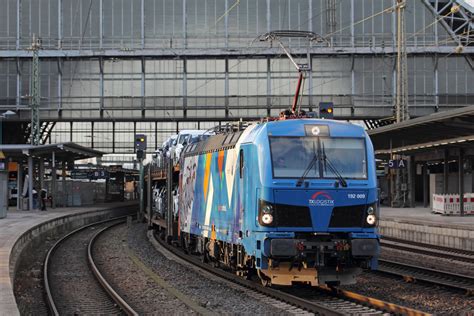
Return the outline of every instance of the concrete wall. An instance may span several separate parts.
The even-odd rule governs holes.
[[[428,226],[422,224],[406,223],[387,220],[381,220],[379,223],[379,232],[384,236],[396,238],[440,246],[465,250],[474,251],[474,231],[466,229],[465,227],[454,227],[448,228],[431,224]]]

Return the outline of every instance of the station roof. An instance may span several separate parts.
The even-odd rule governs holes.
[[[400,153],[407,154],[442,147],[470,147],[474,146],[474,105],[437,113],[381,127],[367,131],[373,143],[376,154]]]
[[[30,155],[37,158],[44,158],[51,159],[54,151],[56,161],[67,161],[99,157],[105,153],[82,146],[72,142],[67,142],[65,143],[61,143],[35,146],[27,144],[8,144],[0,145],[0,150],[7,158],[20,159]]]

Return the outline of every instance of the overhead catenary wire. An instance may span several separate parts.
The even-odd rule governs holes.
[[[94,0],[90,0],[88,11],[86,18],[86,20],[82,30],[81,35],[79,42],[79,53],[82,49],[82,43],[84,39],[86,30],[89,23],[93,1]],[[73,82],[76,74],[79,62],[76,62],[70,79],[69,90],[69,96],[71,96]],[[76,19],[77,15],[78,9],[76,9],[75,17]],[[79,82],[80,86],[82,87],[82,82]],[[78,2],[78,3],[78,7],[82,3]]]
[[[352,25],[356,25],[364,22],[370,19],[387,12],[391,12],[398,7],[399,3],[397,5],[387,8],[370,16],[364,18],[352,24],[346,26],[324,36],[326,38],[332,35],[351,27]],[[446,14],[435,19],[435,21],[425,26],[408,37],[406,40],[410,39],[420,34],[425,30],[445,18],[452,14],[456,13],[460,9],[456,6],[452,9]],[[324,82],[311,88],[315,88],[334,81],[339,80],[344,78],[342,76],[341,78],[337,78]],[[289,82],[282,85],[276,87],[272,87],[272,91],[278,89],[282,87],[291,85],[291,83]],[[451,41],[455,42],[457,40],[451,38],[445,41]],[[469,34],[469,32],[464,31],[461,35]],[[453,52],[444,57],[452,56]],[[470,31],[473,33],[474,31]],[[309,90],[304,90],[307,91]]]
[[[227,15],[236,7],[239,5],[241,0],[236,0],[236,2],[226,11],[215,21],[215,25],[213,26],[217,26],[218,23]]]
[[[399,4],[392,6],[385,9],[369,16],[362,19],[356,22],[350,24],[333,32],[329,33],[324,36],[326,39],[331,36],[342,31],[362,23],[366,21],[374,18],[385,13],[389,12],[393,12],[399,5]]]
[[[362,19],[352,24],[350,24],[342,28],[331,33],[325,35],[324,38],[326,38],[334,34],[351,27],[352,25],[356,25],[364,22],[382,14],[389,12],[397,8],[397,5],[395,5],[369,16]],[[192,94],[203,87],[212,82],[222,78],[220,77],[225,77],[225,73],[224,73],[207,80],[202,84],[195,88],[187,95]],[[246,49],[249,49],[253,44],[253,43],[259,39],[259,35],[250,41]],[[245,61],[248,61],[248,59],[243,59],[237,63],[228,69],[233,69]],[[322,14],[326,10],[322,10],[316,14],[306,21],[312,20],[313,18],[318,16]],[[228,13],[237,6],[233,6],[222,15],[223,16]],[[272,65],[277,58],[273,58],[271,63]],[[298,25],[300,26],[305,23],[305,22]],[[290,83],[286,84],[281,86],[289,85]],[[283,55],[281,54],[278,56],[280,57]],[[272,87],[272,91],[274,90]],[[273,97],[272,102],[273,104]],[[264,50],[264,48],[261,49]]]

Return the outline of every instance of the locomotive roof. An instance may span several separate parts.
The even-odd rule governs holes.
[[[290,130],[296,135],[305,136],[304,124],[317,124],[328,125],[331,130],[331,135],[340,136],[356,136],[361,137],[365,135],[364,129],[360,126],[348,122],[331,120],[311,119],[296,119],[292,120],[287,120],[266,122],[260,125],[266,127],[266,130],[276,136],[282,133],[286,134]],[[214,135],[202,141],[187,146],[183,152],[184,156],[190,156],[213,152],[220,150],[224,150],[232,148],[236,145],[244,130],[240,131],[223,133]]]
[[[232,132],[214,135],[204,140],[187,146],[184,151],[184,156],[189,156],[207,153],[212,152],[219,150],[223,150],[228,149],[235,147],[235,146],[243,132],[244,131],[238,131],[236,132]]]

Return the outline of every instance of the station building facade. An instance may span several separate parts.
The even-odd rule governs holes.
[[[252,119],[277,114],[291,104],[297,80],[296,71],[278,44],[258,41],[259,35],[274,30],[298,30],[315,32],[325,39],[320,42],[294,38],[282,42],[302,62],[309,60],[312,69],[305,80],[301,105],[304,110],[317,110],[319,102],[334,102],[335,118],[357,120],[375,120],[393,116],[396,87],[396,0],[79,0],[3,0],[0,7],[0,109],[15,111],[24,130],[28,131],[31,73],[31,43],[34,35],[41,38],[40,62],[42,139],[44,143],[71,141],[109,153],[122,154],[133,153],[133,134],[138,133],[148,134],[148,147],[155,150],[165,138],[181,129],[204,129],[238,119]],[[456,34],[446,21],[460,12],[450,13],[454,0],[443,10],[439,1],[412,0],[406,2],[405,13],[409,113],[414,117],[473,104],[472,84],[474,77],[470,34]]]

